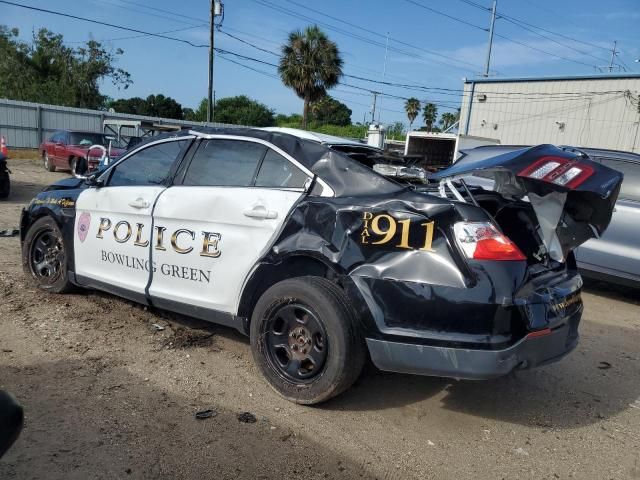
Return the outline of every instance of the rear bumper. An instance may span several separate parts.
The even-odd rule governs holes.
[[[556,361],[574,349],[578,342],[578,327],[582,311],[582,307],[545,336],[527,336],[508,348],[501,350],[484,350],[431,346],[374,339],[366,339],[373,363],[381,370],[401,373],[469,379],[488,379],[503,376],[516,369],[525,369]]]

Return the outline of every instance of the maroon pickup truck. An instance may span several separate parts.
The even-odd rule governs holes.
[[[73,173],[83,174],[96,169],[104,152],[101,148],[90,148],[98,144],[109,150],[109,138],[103,133],[62,130],[53,133],[50,138],[41,144],[40,151],[44,166],[47,170],[53,172],[56,168],[69,170]],[[110,151],[110,159],[116,158],[124,153],[124,149],[112,144]]]

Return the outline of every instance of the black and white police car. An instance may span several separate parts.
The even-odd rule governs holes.
[[[250,336],[253,357],[271,386],[288,400],[308,404],[323,402],[348,388],[359,376],[367,355],[382,370],[473,379],[491,378],[560,358],[577,345],[582,285],[571,249],[606,230],[623,177],[621,173],[547,144],[442,171],[426,186],[400,184],[373,171],[359,160],[317,141],[277,131],[235,128],[188,131],[154,138],[125,153],[119,161],[85,179],[71,178],[57,182],[36,196],[22,213],[21,226],[24,271],[41,289],[62,294],[74,287],[96,288],[148,305],[231,326]],[[477,169],[496,176],[494,192],[467,186],[460,178]]]

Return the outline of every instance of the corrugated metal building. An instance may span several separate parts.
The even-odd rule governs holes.
[[[546,143],[613,149],[640,153],[640,109],[639,105],[640,85],[640,74],[611,74],[605,75],[574,77],[497,79],[465,79],[460,125],[460,131],[470,135],[500,139],[502,144],[513,144],[524,145]]]
[[[240,126],[220,123],[205,123],[110,112],[10,100],[0,98],[0,135],[5,136],[9,147],[26,148],[37,148],[44,139],[49,137],[52,132],[63,129],[97,132],[102,132],[105,119],[135,120],[146,121],[163,124],[179,125],[183,127],[211,126],[216,127],[226,126],[235,127]],[[129,135],[136,134],[133,130],[122,132]]]

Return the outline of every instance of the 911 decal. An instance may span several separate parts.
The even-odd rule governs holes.
[[[392,245],[397,248],[408,249],[417,249],[423,251],[434,252],[432,246],[435,228],[434,221],[423,222],[418,225],[412,224],[411,219],[397,219],[391,215],[387,214],[377,214],[375,215],[371,212],[363,212],[363,228],[360,235],[362,244],[381,245],[389,243],[399,234],[398,244]],[[411,233],[415,228],[420,228],[422,233],[419,238],[421,243],[417,244]]]

